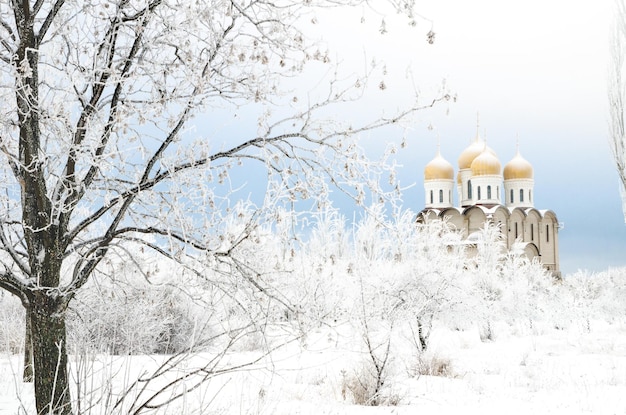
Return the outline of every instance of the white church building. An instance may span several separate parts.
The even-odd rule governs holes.
[[[534,207],[534,175],[532,165],[522,157],[518,149],[516,154],[503,168],[496,154],[477,133],[475,139],[459,156],[456,180],[452,164],[445,160],[438,149],[436,156],[424,168],[425,208],[418,214],[417,223],[446,218],[449,224],[461,232],[466,241],[472,241],[487,221],[499,225],[508,249],[516,241],[523,243],[525,254],[531,259],[536,258],[555,276],[559,276],[558,234],[559,226],[555,213],[550,210],[539,210]],[[454,207],[453,196],[456,187],[458,205]]]

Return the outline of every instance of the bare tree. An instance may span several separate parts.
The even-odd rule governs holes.
[[[610,40],[610,48],[611,58],[609,63],[608,80],[608,95],[610,119],[609,124],[609,138],[612,152],[621,183],[620,190],[622,201],[622,208],[626,220],[626,132],[624,118],[625,114],[626,86],[624,77],[626,68],[624,63],[626,44],[626,5],[623,0],[615,0],[615,15]]]
[[[65,317],[70,301],[108,255],[126,240],[141,244],[174,260],[203,253],[226,263],[232,272],[241,271],[241,263],[232,258],[236,248],[250,233],[245,228],[237,238],[226,239],[220,236],[220,213],[226,202],[214,189],[229,177],[231,168],[257,161],[278,184],[269,191],[297,199],[322,192],[327,181],[316,179],[321,174],[359,201],[376,180],[364,180],[375,165],[367,162],[354,143],[358,133],[398,122],[421,108],[419,104],[365,124],[353,125],[321,116],[338,111],[334,106],[360,98],[368,78],[329,83],[326,96],[317,102],[289,97],[292,112],[277,118],[267,111],[260,117],[256,134],[239,133],[217,143],[205,134],[194,138],[188,128],[194,116],[225,108],[235,110],[247,103],[286,104],[282,80],[299,73],[309,61],[328,62],[327,54],[308,41],[298,28],[299,18],[324,6],[353,5],[361,1],[318,1],[212,0],[202,1],[162,0],[107,0],[87,2],[71,0],[15,0],[0,3],[0,126],[2,213],[0,217],[0,287],[19,297],[26,308],[32,346],[37,413],[71,413],[71,402],[68,390]],[[398,0],[390,3],[413,20],[413,1]]]

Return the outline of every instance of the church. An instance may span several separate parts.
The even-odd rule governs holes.
[[[425,208],[418,214],[417,222],[422,223],[445,218],[452,227],[460,231],[469,246],[476,242],[479,231],[487,221],[499,225],[508,249],[517,241],[522,243],[526,254],[530,259],[537,258],[555,277],[560,277],[558,249],[558,235],[559,225],[555,213],[550,210],[539,210],[534,207],[534,174],[532,165],[520,155],[519,147],[516,154],[503,168],[496,154],[477,133],[475,139],[461,154],[458,159],[458,170],[455,181],[454,166],[441,156],[439,148],[435,157],[424,168]],[[458,204],[454,207],[453,198],[455,184]]]

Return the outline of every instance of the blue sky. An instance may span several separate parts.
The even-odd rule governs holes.
[[[608,145],[606,99],[606,78],[608,59],[608,29],[611,17],[610,1],[593,3],[580,1],[522,2],[515,7],[499,5],[505,2],[477,1],[463,11],[464,18],[448,21],[445,14],[435,17],[439,35],[441,54],[449,58],[449,82],[457,91],[459,102],[451,110],[452,115],[444,119],[433,113],[433,123],[437,125],[445,156],[454,161],[471,135],[476,111],[480,111],[481,120],[489,145],[496,150],[503,165],[514,155],[515,138],[519,136],[520,151],[535,167],[536,207],[555,210],[564,227],[560,234],[561,267],[566,273],[581,269],[601,270],[611,266],[626,266],[626,230],[618,192],[619,184]],[[460,46],[464,51],[456,62],[448,56]],[[460,6],[464,2],[447,2]],[[421,162],[424,157],[415,155]]]
[[[561,268],[566,274],[581,269],[600,271],[613,266],[626,266],[626,229],[619,196],[619,184],[608,146],[608,119],[606,93],[609,31],[612,4],[610,0],[592,3],[584,0],[530,0],[523,2],[503,2],[499,0],[439,0],[418,5],[421,16],[416,27],[409,27],[405,18],[390,14],[385,17],[387,34],[378,33],[383,14],[354,11],[317,15],[317,25],[305,28],[323,39],[333,61],[342,63],[340,76],[362,71],[373,58],[386,64],[385,91],[374,91],[358,108],[358,115],[340,115],[364,118],[400,108],[408,102],[406,93],[417,89],[426,102],[440,91],[443,82],[456,100],[419,113],[405,131],[408,147],[398,155],[400,181],[405,187],[404,206],[417,212],[423,208],[423,167],[433,157],[440,140],[442,155],[456,167],[458,156],[475,136],[477,112],[480,116],[480,132],[497,154],[503,166],[514,156],[518,139],[522,155],[533,165],[535,172],[535,207],[554,210],[564,227],[560,233]],[[391,137],[388,130],[365,137],[363,144],[373,156],[389,141],[399,142],[402,131]],[[316,86],[323,75],[312,71],[303,76]],[[426,32],[432,29],[436,34],[434,45],[426,43]]]
[[[564,226],[560,234],[561,269],[567,273],[582,269],[600,270],[612,266],[626,266],[626,229],[620,203],[618,178],[610,154],[607,129],[606,78],[608,59],[608,43],[612,2],[556,1],[547,2],[533,1],[515,3],[490,1],[473,1],[470,5],[460,1],[447,1],[448,10],[457,10],[463,17],[436,14],[433,18],[439,33],[441,56],[446,56],[451,87],[457,89],[458,101],[446,119],[433,114],[433,123],[437,125],[444,153],[453,163],[472,132],[476,111],[480,111],[481,124],[490,146],[495,149],[504,165],[514,154],[515,140],[519,135],[520,151],[535,167],[536,208],[553,209]],[[456,60],[452,57],[459,48],[463,51]]]
[[[387,33],[381,36],[373,28],[355,24],[356,29],[347,29],[360,16],[342,15],[341,34],[334,31],[323,32],[330,48],[336,48],[343,62],[361,62],[364,53],[384,60],[388,68],[387,84],[392,93],[391,99],[378,97],[381,107],[399,105],[393,98],[407,88],[406,72],[408,67],[425,98],[439,90],[442,78],[457,101],[422,113],[408,132],[409,146],[398,158],[402,165],[400,179],[404,185],[416,184],[404,194],[405,206],[418,210],[423,207],[423,166],[434,156],[439,139],[443,156],[455,166],[459,155],[476,133],[476,113],[480,112],[480,131],[498,155],[503,166],[514,156],[517,138],[523,156],[533,164],[535,171],[535,204],[538,209],[553,209],[564,226],[560,234],[561,270],[572,273],[578,269],[602,270],[612,266],[626,266],[626,229],[619,196],[619,184],[608,145],[608,117],[606,99],[609,27],[611,22],[612,2],[608,0],[599,2],[555,0],[549,1],[504,2],[496,0],[443,0],[421,4],[419,10],[424,19],[419,19],[417,28],[407,28],[405,20],[392,16],[386,18]],[[431,28],[437,34],[433,45],[426,43],[424,33]]]

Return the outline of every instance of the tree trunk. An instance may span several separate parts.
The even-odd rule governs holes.
[[[33,351],[35,394],[37,413],[49,415],[71,415],[71,405],[69,388],[67,364],[65,310],[60,301],[54,294],[38,292],[33,302],[30,314],[31,318],[31,328]]]
[[[25,318],[25,327],[24,350],[24,359],[23,378],[23,382],[33,382],[34,377],[33,366],[33,354],[32,335],[31,322],[30,311],[30,307],[26,307]]]
[[[418,333],[418,338],[422,353],[426,351],[428,347],[428,342],[432,325],[432,316],[423,317],[417,316],[416,318]],[[426,321],[426,323],[423,322],[424,318]]]

